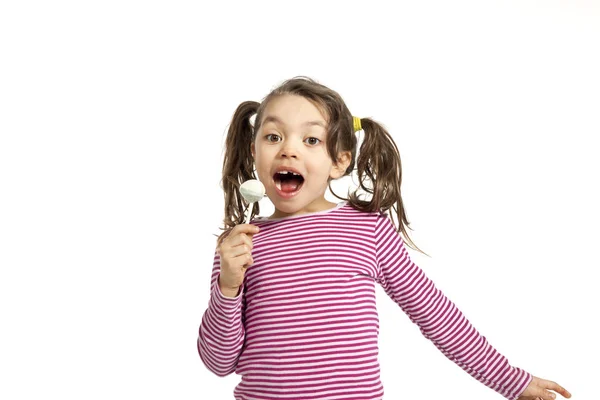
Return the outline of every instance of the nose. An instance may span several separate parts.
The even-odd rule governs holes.
[[[288,140],[281,148],[279,155],[280,157],[289,158],[298,158],[298,154],[299,152],[295,144]]]

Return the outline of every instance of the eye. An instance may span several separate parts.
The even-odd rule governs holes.
[[[310,141],[311,139],[315,140],[311,143],[308,144],[315,145],[322,141],[321,140],[317,138],[313,137],[310,137],[305,140]],[[317,142],[314,142],[315,141]]]
[[[273,142],[273,140],[268,139],[271,137],[275,137],[279,138],[279,136],[275,134],[267,134],[265,137],[268,142]]]

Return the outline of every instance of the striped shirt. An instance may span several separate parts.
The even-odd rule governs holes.
[[[378,341],[379,323],[376,305],[375,281],[381,285],[385,291],[444,355],[477,380],[509,399],[516,399],[532,380],[532,374],[510,365],[469,322],[458,309],[411,260],[401,237],[387,214],[360,212],[345,201],[330,210],[278,219],[255,218],[251,223],[261,228],[253,237],[252,264],[246,272],[238,297],[224,297],[219,288],[220,256],[215,252],[208,306],[202,317],[197,345],[200,358],[208,369],[220,377],[236,372],[242,379],[233,391],[235,400],[299,399],[324,400],[381,400],[384,394],[378,359]]]

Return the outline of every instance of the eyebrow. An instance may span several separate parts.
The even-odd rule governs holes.
[[[281,120],[275,116],[268,115],[264,120],[263,124],[265,125],[270,122],[273,122],[280,125],[285,125],[285,123]],[[323,121],[308,121],[304,123],[303,122],[302,126],[320,126],[326,129],[326,123]]]

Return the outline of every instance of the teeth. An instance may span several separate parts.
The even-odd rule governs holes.
[[[279,174],[286,175],[291,174],[295,176],[302,176],[299,174],[291,171],[281,170],[283,171],[278,171],[277,174]],[[278,189],[281,190],[281,181],[275,179],[275,184]]]

